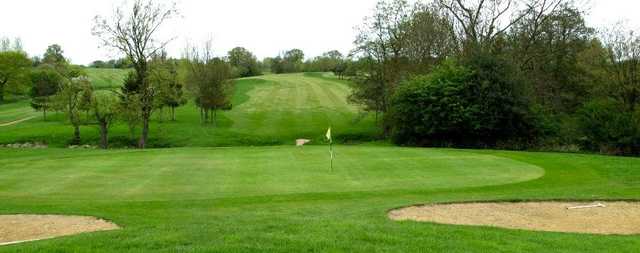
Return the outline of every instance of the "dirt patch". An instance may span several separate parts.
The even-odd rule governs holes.
[[[505,228],[541,231],[600,234],[618,234],[623,235],[640,234],[640,203],[628,202],[600,202],[604,207],[596,205],[592,207],[582,208],[581,207],[594,205],[594,203],[570,202],[527,202],[525,203],[473,203],[430,205],[409,207],[391,211],[388,215],[390,219],[399,221],[408,220],[446,224],[484,226],[489,226]]]
[[[79,216],[45,215],[0,215],[0,245],[6,245],[29,241],[39,240],[88,232],[102,231],[120,229],[117,225],[107,221],[93,217]]]

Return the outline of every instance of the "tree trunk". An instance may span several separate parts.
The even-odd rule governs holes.
[[[141,136],[140,138],[138,147],[141,149],[143,149],[146,147],[146,143],[148,138],[149,126],[149,117],[148,113],[144,112],[143,111],[143,116],[142,123],[143,123]]]
[[[42,106],[43,112],[43,117],[44,121],[47,121],[47,110],[48,98],[46,97],[45,96],[44,103]]]
[[[213,118],[213,124],[215,128],[217,124],[217,109],[214,109],[213,111],[213,115],[212,120]]]
[[[100,121],[100,126],[101,144],[101,148],[104,149],[108,149],[108,125],[106,121]]]
[[[74,124],[74,134],[72,142],[72,144],[76,145],[80,144],[80,126],[76,124]]]
[[[1,83],[0,86],[0,103],[1,105],[4,101],[4,88],[5,84],[3,83]]]
[[[171,107],[171,119],[172,121],[176,121],[175,116],[175,107]]]

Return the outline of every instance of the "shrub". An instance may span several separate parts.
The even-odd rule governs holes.
[[[498,61],[490,59],[480,59],[467,68],[452,61],[445,62],[428,75],[415,77],[402,84],[393,98],[389,116],[392,127],[392,139],[399,144],[449,146],[495,146],[497,142],[515,141],[531,141],[537,132],[536,120],[527,104],[514,89],[514,84],[503,71],[507,68]]]
[[[614,99],[608,98],[606,99],[597,99],[586,104],[579,112],[579,129],[584,136],[582,145],[586,148],[592,150],[610,154],[640,154],[640,128],[638,124],[640,121],[640,110],[636,109],[632,111],[625,107],[624,104]]]

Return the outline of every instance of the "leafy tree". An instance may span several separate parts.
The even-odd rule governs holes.
[[[341,64],[343,60],[343,56],[340,52],[336,50],[331,50],[333,51],[326,52],[321,55],[305,62],[304,72],[309,72],[336,72],[335,71],[339,64]]]
[[[277,56],[271,60],[271,71],[276,74],[285,73],[290,73],[301,72],[304,67],[304,52],[299,49],[291,49],[293,50],[286,51],[283,56]]]
[[[559,6],[552,12],[548,14],[542,14],[537,20],[532,18],[526,19],[515,25],[511,35],[513,42],[514,60],[520,67],[523,73],[527,75],[527,83],[531,85],[532,97],[535,101],[544,106],[554,113],[574,113],[588,98],[589,92],[597,82],[601,75],[595,72],[593,68],[604,68],[605,51],[600,44],[592,39],[595,34],[595,30],[587,26],[581,11],[572,6],[564,4]]]
[[[246,49],[242,47],[236,47],[228,52],[228,57],[229,63],[233,69],[234,76],[241,77],[247,77],[261,75],[261,68],[255,56],[251,52]]]
[[[147,0],[135,0],[132,5],[130,11],[125,10],[126,7],[120,7],[116,9],[115,16],[110,19],[103,18],[99,16],[95,18],[95,25],[93,29],[93,34],[101,39],[104,45],[118,50],[131,60],[134,69],[136,73],[137,97],[140,99],[142,127],[142,131],[138,146],[145,149],[148,137],[150,120],[154,107],[155,90],[148,80],[148,63],[151,58],[161,52],[170,40],[162,41],[157,38],[157,33],[162,25],[178,14],[175,5],[167,6],[155,1]]]
[[[71,144],[75,145],[80,144],[80,127],[82,123],[81,114],[82,104],[84,100],[90,99],[91,93],[89,92],[92,88],[91,83],[87,77],[81,77],[77,78],[74,78],[69,81],[62,82],[59,91],[54,97],[54,101],[53,105],[55,109],[59,110],[64,112],[74,129],[73,140],[72,138]],[[89,98],[83,98],[83,96],[89,96]]]
[[[92,101],[91,105],[94,116],[99,126],[100,132],[100,144],[101,148],[106,149],[108,148],[108,141],[109,129],[112,124],[117,118],[121,109],[120,104],[121,103],[116,96],[107,92],[95,92],[92,97]]]
[[[583,144],[586,148],[610,154],[636,154],[640,153],[640,122],[640,107],[630,111],[623,102],[612,98],[600,98],[589,102],[579,111],[578,115],[580,131],[584,134]]]
[[[211,43],[209,40],[202,49],[194,48],[190,50],[189,56],[187,80],[188,88],[195,97],[195,104],[200,108],[201,118],[202,122],[211,122],[216,123],[217,113],[218,110],[230,110],[232,106],[231,101],[231,96],[234,89],[231,70],[231,66],[222,59],[212,57],[211,50]]]
[[[57,93],[65,80],[63,76],[53,68],[46,66],[41,66],[31,73],[31,79],[32,87],[30,92],[30,96],[32,99],[31,105],[34,109],[43,111],[43,118],[46,120],[47,111],[51,108],[51,97]]]
[[[354,53],[361,59],[358,71],[359,75],[353,78],[354,82],[353,93],[349,96],[350,101],[364,106],[365,110],[374,111],[376,115],[387,112],[390,106],[390,99],[398,86],[408,75],[410,65],[406,56],[407,42],[409,38],[407,28],[416,10],[405,0],[395,0],[391,1],[381,1],[377,4],[373,15],[365,19],[363,24],[360,28],[355,42],[356,46]],[[385,125],[384,130],[387,135],[390,128]]]
[[[393,97],[391,112],[388,116],[392,125],[392,135],[395,142],[405,144],[429,145],[482,146],[488,145],[492,146],[501,141],[509,141],[515,139],[531,140],[536,130],[535,119],[531,117],[527,103],[513,91],[514,82],[503,73],[490,73],[493,72],[502,72],[506,65],[495,59],[488,57],[478,59],[468,68],[452,62],[448,62],[436,68],[431,74],[424,76],[418,76],[404,83]]]
[[[184,95],[183,88],[183,84],[178,77],[178,65],[176,61],[169,59],[165,57],[158,57],[151,61],[149,81],[152,82],[157,92],[157,98],[156,100],[157,106],[162,112],[162,108],[167,107],[171,107],[171,120],[175,122],[175,108],[184,105],[187,101]]]
[[[137,92],[139,89],[139,85],[137,81],[136,72],[132,71],[127,74],[124,80],[124,82],[120,89],[119,96],[120,96],[119,113],[119,118],[127,124],[129,130],[130,138],[134,138],[137,127],[142,123],[141,116],[141,102],[139,96]]]
[[[29,77],[31,62],[25,53],[20,51],[2,51],[0,54],[0,103],[4,103],[4,95],[6,87],[13,87],[14,90],[18,90],[20,87],[29,82]]]
[[[65,52],[62,50],[61,46],[57,44],[54,44],[49,46],[44,54],[42,59],[42,63],[56,66],[57,65],[65,65],[69,63],[63,54]]]

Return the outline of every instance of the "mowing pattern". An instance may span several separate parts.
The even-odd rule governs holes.
[[[0,126],[7,125],[12,122],[21,120],[27,118],[33,117],[39,115],[39,113],[35,112],[30,106],[28,101],[21,101],[16,103],[6,104],[0,104]]]
[[[336,141],[349,140],[374,140],[379,132],[374,121],[374,116],[360,113],[357,107],[347,102],[349,88],[347,83],[336,79],[298,74],[268,75],[236,81],[236,90],[232,99],[233,107],[231,111],[218,112],[216,125],[201,125],[199,111],[192,102],[176,110],[177,122],[168,121],[166,111],[157,110],[152,120],[150,138],[150,147],[186,146],[197,147],[248,145],[268,145],[291,144],[298,138],[312,139],[312,144],[322,143],[324,134],[330,125],[334,130]],[[49,121],[44,122],[39,114],[35,113],[38,118],[15,126],[3,127],[4,133],[0,135],[0,143],[10,143],[26,141],[45,141],[52,147],[64,147],[72,137],[72,129],[66,122],[62,114],[49,113]],[[0,116],[0,123],[3,117],[9,122],[35,114],[26,102],[13,105],[15,112],[10,112],[13,116]],[[127,141],[130,135],[126,125],[118,121],[110,131],[112,141],[124,141],[128,144],[136,141]],[[99,142],[97,127],[91,126],[83,126],[81,132],[83,141],[95,144]],[[124,70],[93,69],[88,71],[95,80],[102,72],[107,73],[113,71],[122,74]],[[99,87],[110,87],[99,83],[93,83]],[[0,115],[4,115],[6,110],[0,109]]]
[[[97,89],[111,89],[116,88],[122,86],[124,80],[129,70],[121,69],[92,68],[86,68],[85,70],[89,78],[93,85]]]
[[[49,152],[48,159],[5,159],[0,184],[6,186],[0,193],[0,197],[22,198],[39,197],[62,199],[122,199],[133,200],[206,199],[227,197],[332,192],[369,191],[411,189],[442,189],[511,183],[533,179],[542,175],[544,170],[532,165],[494,156],[452,151],[395,148],[391,147],[359,147],[337,146],[334,172],[329,171],[326,147],[314,146],[302,148],[289,147],[255,148],[188,149],[167,150],[74,153],[72,158],[64,152],[57,154]]]

